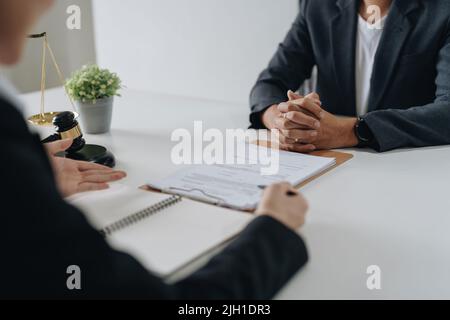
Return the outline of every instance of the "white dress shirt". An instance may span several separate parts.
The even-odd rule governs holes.
[[[371,81],[375,59],[375,58],[383,32],[384,27],[387,16],[384,16],[376,28],[375,25],[371,25],[358,14],[358,27],[356,45],[356,69],[355,67],[356,75],[356,102],[357,114],[361,116],[365,115],[368,111],[369,98],[371,87]]]

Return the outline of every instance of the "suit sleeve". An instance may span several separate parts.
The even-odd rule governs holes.
[[[260,118],[264,111],[271,106],[287,100],[287,90],[297,91],[306,79],[310,78],[315,62],[309,33],[305,17],[307,9],[307,1],[300,1],[300,12],[283,42],[279,46],[279,48],[270,62],[268,68],[261,73],[251,93],[250,97],[251,113],[250,117],[251,127],[257,129],[265,128]]]
[[[439,54],[437,68],[436,89],[436,98],[434,103],[423,106],[419,106],[404,110],[396,109],[381,110],[372,112],[365,116],[365,120],[373,133],[377,142],[375,148],[377,151],[382,152],[404,147],[421,147],[450,144],[450,34],[450,21],[447,27],[447,34]]]
[[[208,297],[212,299],[252,299],[263,300],[271,298],[308,260],[307,250],[303,242],[296,233],[289,230],[283,225],[269,217],[260,217],[250,224],[243,234],[222,253],[210,261],[207,266],[187,279],[175,285],[182,298],[203,298]]]
[[[215,258],[205,267],[190,277],[178,283],[170,285],[150,273],[131,256],[111,249],[100,234],[89,225],[83,214],[63,200],[55,186],[48,162],[40,144],[33,140],[18,112],[5,112],[1,105],[0,115],[9,119],[7,124],[2,125],[2,155],[0,173],[2,177],[2,211],[3,221],[0,236],[2,259],[0,267],[0,297],[15,298],[104,298],[189,299],[259,299],[272,297],[307,260],[306,249],[300,237],[277,222],[269,218],[259,218],[250,225],[236,241]],[[68,266],[78,266],[81,271],[81,290],[68,290]]]

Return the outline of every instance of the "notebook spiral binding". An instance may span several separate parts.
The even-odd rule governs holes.
[[[163,210],[176,204],[182,200],[182,198],[178,196],[173,196],[165,200],[160,202],[148,208],[136,213],[122,219],[114,223],[113,223],[99,231],[103,237],[107,237],[118,231],[119,231],[137,223]]]

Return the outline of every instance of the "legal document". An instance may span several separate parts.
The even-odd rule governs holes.
[[[152,187],[167,193],[180,195],[189,198],[239,210],[252,210],[256,208],[262,195],[262,188],[278,182],[288,181],[295,186],[324,171],[334,166],[337,161],[333,158],[326,158],[283,151],[279,151],[278,168],[274,174],[268,175],[262,174],[264,165],[253,159],[258,152],[250,152],[246,155],[239,154],[235,156],[237,164],[194,165],[182,169],[164,180],[147,183]],[[257,148],[259,152],[267,148],[256,146],[249,146],[250,150]]]

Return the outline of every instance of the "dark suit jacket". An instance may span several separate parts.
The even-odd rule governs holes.
[[[47,157],[38,138],[31,135],[20,113],[0,98],[0,131],[1,141],[0,174],[1,180],[0,285],[0,298],[127,298],[172,299],[264,299],[271,298],[307,260],[307,251],[300,237],[278,222],[268,217],[257,218],[226,250],[217,256],[205,267],[186,279],[172,285],[167,284],[147,271],[131,256],[111,249],[99,233],[90,226],[81,212],[66,203],[58,193]],[[78,265],[81,269],[82,291],[69,291],[66,286],[67,268],[72,265]]]
[[[365,118],[378,143],[373,147],[380,152],[402,147],[416,147],[450,144],[450,0],[394,0],[385,27],[376,57],[371,84],[369,111]],[[285,40],[280,45],[268,68],[262,72],[251,94],[251,123],[254,128],[262,128],[261,113],[270,106],[287,100],[286,93],[288,89],[297,90],[305,80],[310,77],[314,65],[318,66],[318,85],[317,89],[326,110],[334,114],[348,116],[356,116],[355,68],[357,17],[360,0],[302,0],[300,12]]]

